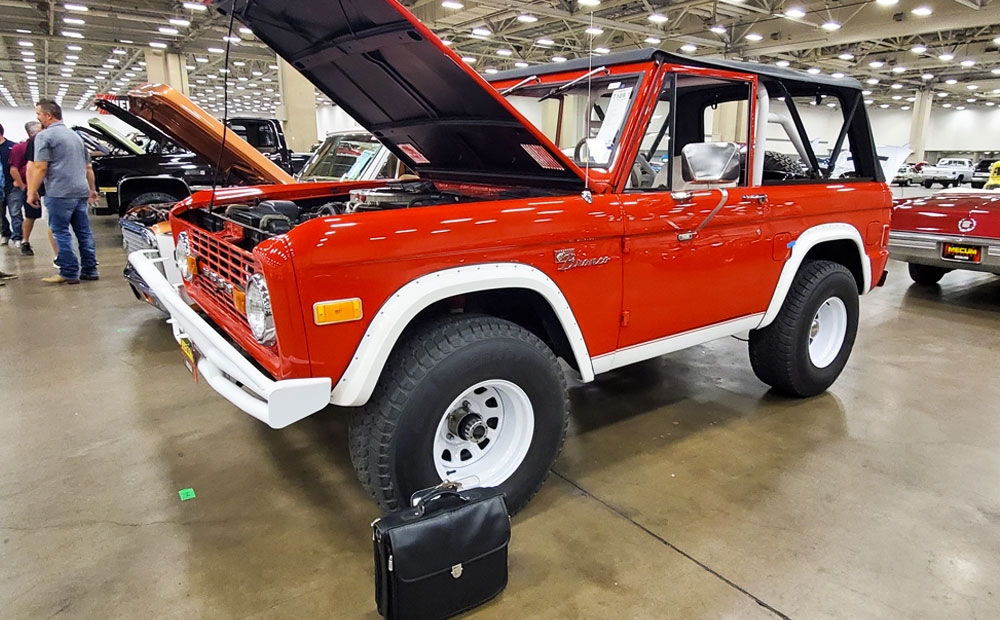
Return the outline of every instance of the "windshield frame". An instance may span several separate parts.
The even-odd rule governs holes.
[[[574,161],[571,155],[569,159],[587,176],[589,187],[599,192],[611,188],[620,173],[621,162],[625,161],[641,117],[645,107],[660,64],[654,60],[618,65],[606,65],[608,72],[598,77],[605,79],[615,76],[625,77],[635,75],[637,79],[632,99],[611,158],[606,166],[589,168]],[[510,96],[522,96],[527,88],[547,87],[546,92],[552,88],[579,78],[593,69],[602,66],[600,57],[596,55],[592,67],[584,68],[580,70],[538,75],[536,80],[529,85],[513,92]],[[491,81],[491,85],[500,92],[523,81],[522,78]],[[500,95],[511,107],[507,97]],[[534,128],[544,135],[538,127]]]

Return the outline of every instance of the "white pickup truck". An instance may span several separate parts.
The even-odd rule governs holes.
[[[921,169],[922,186],[929,189],[934,183],[940,183],[943,187],[958,186],[972,180],[974,167],[971,159],[959,158],[942,158],[933,166],[926,166]]]

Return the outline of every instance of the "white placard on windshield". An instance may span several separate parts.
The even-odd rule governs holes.
[[[614,147],[614,141],[627,115],[633,89],[632,87],[617,89],[612,95],[597,137],[588,141],[589,152],[592,163],[603,165],[608,164]]]

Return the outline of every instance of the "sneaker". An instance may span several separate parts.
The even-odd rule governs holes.
[[[52,264],[53,268],[57,270],[57,272],[60,268],[58,265],[57,260],[55,259],[53,259]]]
[[[14,274],[7,273],[0,271],[0,280],[5,280],[14,279],[18,278],[18,276]]]
[[[16,248],[20,248],[22,244],[22,240],[14,240],[13,242],[13,246]]]
[[[91,281],[95,281],[99,280],[99,275],[95,273],[96,274],[86,275],[81,275],[80,279],[83,280]]]
[[[3,236],[4,237],[0,237],[0,246],[4,246],[8,245],[10,240],[9,237]]]
[[[34,256],[33,250],[29,242],[25,242],[21,244],[21,251],[22,255],[27,256]]]
[[[65,278],[60,275],[57,275],[48,277],[42,279],[43,282],[51,284],[79,284],[81,279],[73,278]]]

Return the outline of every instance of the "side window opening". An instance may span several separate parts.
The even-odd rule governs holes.
[[[634,161],[626,187],[627,191],[674,191],[692,189],[703,189],[709,185],[703,182],[685,181],[683,166],[685,147],[696,144],[737,150],[734,157],[738,158],[739,173],[737,181],[726,183],[712,183],[712,187],[730,187],[749,185],[750,172],[747,155],[750,142],[752,82],[743,80],[679,74],[667,77],[652,116],[641,141],[641,147]]]
[[[871,157],[865,157],[866,144],[855,139],[868,130],[859,96],[842,98],[834,92],[820,92],[808,95],[780,96],[771,98],[769,120],[766,133],[767,149],[764,162],[763,185],[773,185],[822,180],[861,179],[878,179]],[[804,140],[793,124],[793,108],[800,118],[805,134]],[[815,156],[819,171],[813,170],[807,158],[806,142]]]

